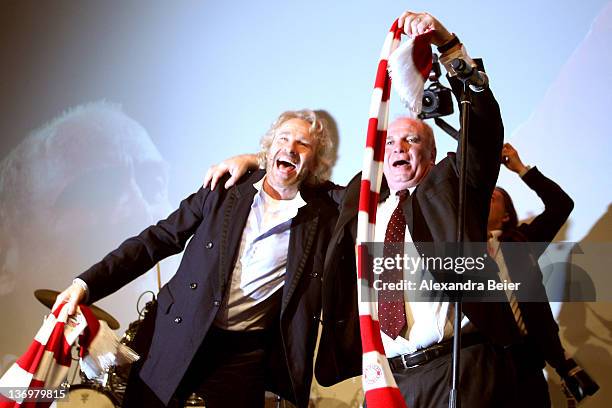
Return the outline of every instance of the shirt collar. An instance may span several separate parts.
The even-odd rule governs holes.
[[[265,176],[253,184],[253,187],[259,192],[261,191],[263,187],[263,183],[265,178]]]
[[[307,204],[304,200],[299,190],[296,195],[293,199],[285,200],[277,200],[273,198],[264,191],[263,186],[265,175],[263,178],[253,184],[253,186],[256,190],[258,199],[265,201],[272,202],[276,202],[282,205],[287,209],[291,208],[297,210]]]

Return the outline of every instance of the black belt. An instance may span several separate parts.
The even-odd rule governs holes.
[[[392,371],[400,371],[405,369],[417,367],[437,358],[449,354],[452,350],[452,339],[450,339],[423,349],[417,351],[413,353],[405,354],[388,359],[389,364]],[[487,340],[479,333],[466,333],[461,336],[461,347],[463,348],[478,344],[485,343]]]

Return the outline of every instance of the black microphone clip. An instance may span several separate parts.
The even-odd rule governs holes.
[[[480,67],[473,67],[462,58],[456,58],[451,61],[450,65],[457,76],[462,82],[467,83],[474,92],[480,92],[488,87],[488,77],[484,71],[485,69],[479,70]],[[482,65],[481,61],[480,65]]]

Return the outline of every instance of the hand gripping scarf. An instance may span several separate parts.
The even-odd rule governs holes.
[[[430,42],[431,34],[427,33],[405,43],[391,56],[392,52],[398,47],[402,33],[395,20],[383,44],[370,106],[366,145],[363,159],[358,218],[357,248],[358,294],[363,361],[362,383],[368,408],[379,408],[406,407],[406,404],[395,382],[385,355],[380,332],[377,307],[377,294],[373,287],[373,280],[366,243],[373,242],[376,219],[376,213],[383,173],[383,161],[387,131],[391,78],[387,72],[388,66],[392,62],[394,77],[400,86],[398,92],[409,109],[415,114],[420,111],[424,83],[431,69],[432,59]]]
[[[81,367],[89,379],[101,376],[107,368],[118,360],[125,362],[134,362],[138,357],[133,351],[120,343],[115,334],[104,321],[98,321],[89,308],[79,304],[75,316],[69,316],[64,303],[45,318],[43,324],[28,349],[9,369],[0,379],[0,408],[10,408],[25,407],[40,408],[50,406],[53,400],[47,397],[54,394],[49,391],[58,389],[67,376],[72,360],[72,349],[78,338],[80,347]],[[24,400],[24,394],[31,397]],[[33,391],[44,391],[37,394]]]

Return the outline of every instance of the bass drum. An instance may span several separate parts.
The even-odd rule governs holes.
[[[71,385],[65,399],[56,401],[55,406],[59,408],[75,408],[79,407],[96,408],[114,408],[118,406],[117,401],[113,395],[99,386],[94,386],[86,384]]]

